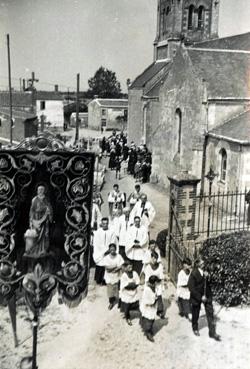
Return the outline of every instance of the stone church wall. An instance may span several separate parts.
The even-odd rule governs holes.
[[[204,133],[206,120],[206,111],[205,107],[202,103],[204,94],[204,85],[195,75],[189,60],[184,51],[179,51],[175,59],[171,70],[160,91],[160,106],[159,127],[153,138],[153,153],[152,180],[157,180],[164,186],[169,186],[168,177],[177,174],[179,170],[187,170],[196,175],[200,173],[201,169],[202,149],[202,144],[199,150],[195,147],[196,139],[202,137]],[[182,114],[181,125],[181,149],[178,154],[178,125],[176,119],[176,109],[180,109]]]
[[[128,143],[129,143],[133,140],[138,146],[141,142],[141,141],[143,133],[143,116],[142,112],[143,108],[143,103],[141,99],[141,98],[143,94],[143,90],[141,89],[130,89],[128,95]]]
[[[244,190],[241,179],[244,174],[242,171],[246,171],[242,165],[242,161],[243,155],[240,145],[236,143],[232,143],[224,140],[220,140],[215,138],[209,138],[209,140],[206,153],[207,153],[206,164],[206,174],[211,166],[218,175],[215,179],[213,185],[213,191],[235,191],[237,187],[241,190]],[[226,180],[222,182],[221,175],[221,157],[220,152],[222,149],[226,150],[227,156],[227,169]],[[205,191],[208,192],[208,181],[205,181]]]

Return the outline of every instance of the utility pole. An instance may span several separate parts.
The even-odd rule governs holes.
[[[9,106],[10,124],[10,143],[12,146],[13,137],[13,133],[12,128],[13,130],[12,124],[13,126],[13,120],[12,115],[13,117],[12,106],[12,95],[11,78],[11,69],[10,52],[10,41],[9,34],[7,34],[7,44],[8,62],[8,71],[9,89]]]
[[[75,140],[75,144],[77,144],[79,140],[79,97],[80,81],[80,75],[78,72],[77,77],[77,83],[76,100],[76,125]]]

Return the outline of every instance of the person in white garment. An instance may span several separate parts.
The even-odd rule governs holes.
[[[116,244],[110,244],[109,247],[109,253],[104,257],[103,262],[105,268],[105,272],[104,277],[107,287],[107,293],[109,301],[109,307],[107,307],[111,310],[114,306],[119,297],[119,290],[118,286],[120,279],[121,273],[121,269],[124,262],[124,261],[120,254],[118,253],[117,252],[117,248]]]
[[[123,209],[123,205],[125,201],[125,198],[124,193],[120,192],[118,183],[113,185],[113,190],[109,193],[108,198],[109,210],[109,214],[112,218],[114,208],[115,209],[119,209],[121,210]]]
[[[136,203],[140,200],[141,192],[141,188],[139,184],[137,184],[135,186],[135,190],[129,195],[128,200],[128,201],[130,205],[130,210],[132,210]]]
[[[129,218],[130,210],[127,206],[123,209],[123,213],[119,218],[117,233],[118,240],[119,244],[119,252],[121,256],[125,259],[127,258],[125,251],[125,248],[127,240],[128,234],[130,227],[130,222]]]
[[[96,198],[93,198],[92,210],[91,225],[92,230],[96,231],[99,227],[101,222],[102,216],[99,206],[98,206]]]
[[[191,314],[190,293],[188,286],[188,282],[192,266],[192,261],[188,258],[187,258],[183,260],[183,266],[179,273],[178,272],[177,285],[177,292],[176,290],[177,295],[179,311],[179,315],[188,319],[191,320],[192,316]]]
[[[152,252],[156,252],[158,255],[158,262],[161,262],[161,259],[160,250],[155,240],[154,241],[153,239],[149,241],[149,245],[148,248],[145,252],[144,258],[143,261],[144,266],[150,263],[151,261],[151,256]]]
[[[148,237],[148,232],[147,228],[141,225],[141,221],[139,216],[134,217],[134,224],[129,228],[125,251],[127,257],[131,262],[133,266],[133,270],[134,270],[140,275],[143,266],[143,262],[146,250],[147,250],[149,238]]]
[[[104,280],[104,275],[105,269],[103,265],[103,259],[111,243],[117,244],[117,238],[115,233],[113,229],[109,228],[109,222],[108,218],[104,217],[101,221],[101,226],[98,230],[94,232],[93,241],[93,258],[96,265],[95,273],[95,277],[94,278],[97,284],[103,284]]]
[[[125,261],[123,266],[124,270],[121,276],[120,283],[120,291],[121,309],[124,313],[124,316],[128,325],[132,325],[130,313],[131,310],[138,309],[139,305],[139,290],[138,288],[140,284],[140,279],[138,274],[134,271],[132,265],[129,261]]]
[[[130,213],[131,221],[133,220],[135,216],[139,216],[141,219],[141,224],[146,227],[149,228],[154,218],[156,213],[154,208],[150,201],[147,200],[147,195],[145,194],[141,194],[140,200],[138,201],[137,202]]]
[[[162,319],[166,318],[165,317],[164,310],[163,298],[164,284],[164,275],[163,266],[161,262],[159,262],[159,256],[157,252],[153,251],[152,251],[151,255],[151,259],[149,264],[144,264],[144,265],[141,276],[141,282],[143,279],[146,284],[148,282],[150,277],[152,276],[156,276],[158,278],[158,282],[156,284],[156,293],[158,298],[157,303],[157,315]]]
[[[154,342],[153,333],[153,325],[155,320],[157,316],[157,301],[158,299],[156,286],[159,281],[157,277],[157,276],[152,275],[151,277],[150,275],[148,282],[145,284],[144,289],[140,303],[141,319],[141,325],[144,333],[146,337],[149,341]]]

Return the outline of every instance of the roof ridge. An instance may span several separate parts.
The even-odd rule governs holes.
[[[245,50],[231,49],[220,49],[204,48],[198,48],[194,47],[192,48],[187,48],[188,51],[196,51],[213,52],[220,52],[231,53],[235,53],[250,54],[250,51]]]
[[[141,72],[133,81],[130,87],[128,88],[131,88],[136,81],[138,79],[148,70],[155,64],[155,61],[153,61],[150,65]]]
[[[246,32],[234,35],[230,35],[222,37],[212,38],[214,39],[209,39],[201,41],[199,41],[195,43],[194,42],[194,46],[196,44],[201,44],[214,41],[221,40],[229,39],[234,38],[245,35],[250,34],[250,31]]]
[[[153,85],[146,91],[144,92],[147,94],[151,92],[156,85],[160,82],[164,80],[168,73],[170,69],[170,67],[173,63],[173,61],[172,61],[168,63],[170,65],[168,65],[169,67],[160,78],[157,78],[157,79]]]

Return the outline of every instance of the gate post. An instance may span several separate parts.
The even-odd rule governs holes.
[[[176,279],[178,266],[181,260],[185,255],[188,248],[188,243],[194,239],[196,204],[196,200],[197,186],[200,181],[198,178],[188,173],[188,171],[183,171],[172,177],[168,177],[170,184],[170,195],[169,218],[169,246],[168,265],[168,269],[174,280]]]

